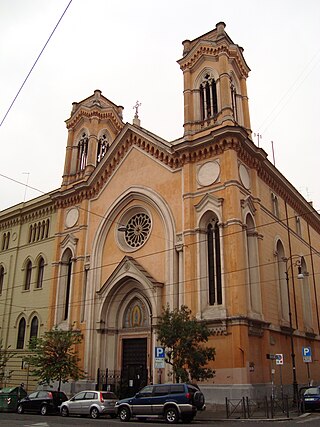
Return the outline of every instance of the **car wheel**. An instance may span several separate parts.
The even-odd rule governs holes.
[[[23,414],[24,413],[24,409],[22,404],[19,404],[17,408],[17,413],[19,414]]]
[[[64,405],[61,409],[61,414],[63,417],[67,417],[69,416],[69,412],[67,407],[65,406]]]
[[[90,416],[92,419],[96,419],[99,418],[100,414],[98,409],[95,407],[93,407],[90,412]]]
[[[201,409],[203,407],[204,403],[204,396],[201,391],[196,391],[194,394],[193,399],[194,405],[198,408],[196,409]]]
[[[124,406],[122,407],[120,407],[118,414],[121,421],[129,421],[130,417],[130,412],[128,408]]]
[[[40,409],[40,414],[44,416],[47,415],[48,410],[47,405],[42,405]]]
[[[192,415],[182,415],[181,418],[182,422],[185,423],[191,423],[194,418],[194,416]]]
[[[178,410],[174,407],[170,407],[165,410],[165,421],[170,424],[174,424],[178,422],[179,417]]]

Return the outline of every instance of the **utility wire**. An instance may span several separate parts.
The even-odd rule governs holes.
[[[284,94],[278,102],[273,108],[269,114],[264,120],[258,127],[261,131],[262,135],[266,131],[275,119],[275,113],[278,108],[277,115],[282,111],[289,101],[290,99],[296,91],[302,84],[311,73],[316,66],[318,66],[319,61],[317,58],[320,52],[320,50],[318,50],[311,59],[307,65],[303,69],[301,72]],[[311,65],[316,59],[315,64]],[[311,68],[308,70],[309,66]]]
[[[67,6],[61,16],[50,35],[35,61],[19,89],[10,105],[3,118],[1,121],[0,126],[1,127],[10,111],[19,95],[24,86],[32,72],[37,63],[53,35],[61,21],[67,10],[72,2],[72,0],[70,0]]]

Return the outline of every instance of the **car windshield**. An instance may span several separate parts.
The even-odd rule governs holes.
[[[316,395],[320,394],[319,392],[319,388],[318,387],[315,387],[307,389],[304,393],[304,395]]]

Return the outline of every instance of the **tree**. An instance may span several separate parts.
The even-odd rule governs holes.
[[[1,338],[0,340],[0,383],[2,383],[5,377],[6,377],[12,373],[12,371],[8,371],[7,375],[6,373],[6,369],[7,363],[14,355],[14,354],[9,352],[9,346],[7,349],[3,348],[3,343]]]
[[[210,335],[210,331],[205,323],[197,320],[194,316],[191,315],[191,310],[186,306],[182,305],[180,309],[170,310],[169,306],[163,309],[162,314],[159,319],[156,328],[158,339],[163,347],[165,347],[165,362],[172,366],[172,373],[177,381],[187,382],[191,380],[202,380],[214,377],[215,371],[206,365],[215,359],[215,349],[211,347],[206,347],[202,344],[207,342]]]
[[[30,341],[29,348],[32,354],[25,359],[33,367],[31,374],[40,379],[39,384],[49,384],[54,381],[58,381],[58,389],[60,392],[61,382],[66,383],[70,379],[77,380],[84,377],[84,371],[80,368],[78,364],[80,360],[74,346],[82,342],[83,337],[81,333],[72,329],[65,331],[54,327],[53,329],[44,333],[43,337],[38,338],[34,338]]]

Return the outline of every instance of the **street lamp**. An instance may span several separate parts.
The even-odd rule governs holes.
[[[298,386],[296,374],[295,353],[294,346],[293,329],[290,294],[289,283],[289,274],[288,272],[290,265],[291,267],[296,266],[298,269],[298,274],[297,279],[303,279],[304,277],[301,267],[301,257],[297,255],[292,255],[287,258],[283,256],[283,261],[285,262],[286,268],[285,274],[286,276],[286,282],[287,288],[289,317],[290,333],[291,355],[292,364],[293,390],[293,405],[296,405],[298,400]],[[297,258],[295,262],[293,264],[293,258]],[[289,267],[288,265],[288,261],[291,261]]]

